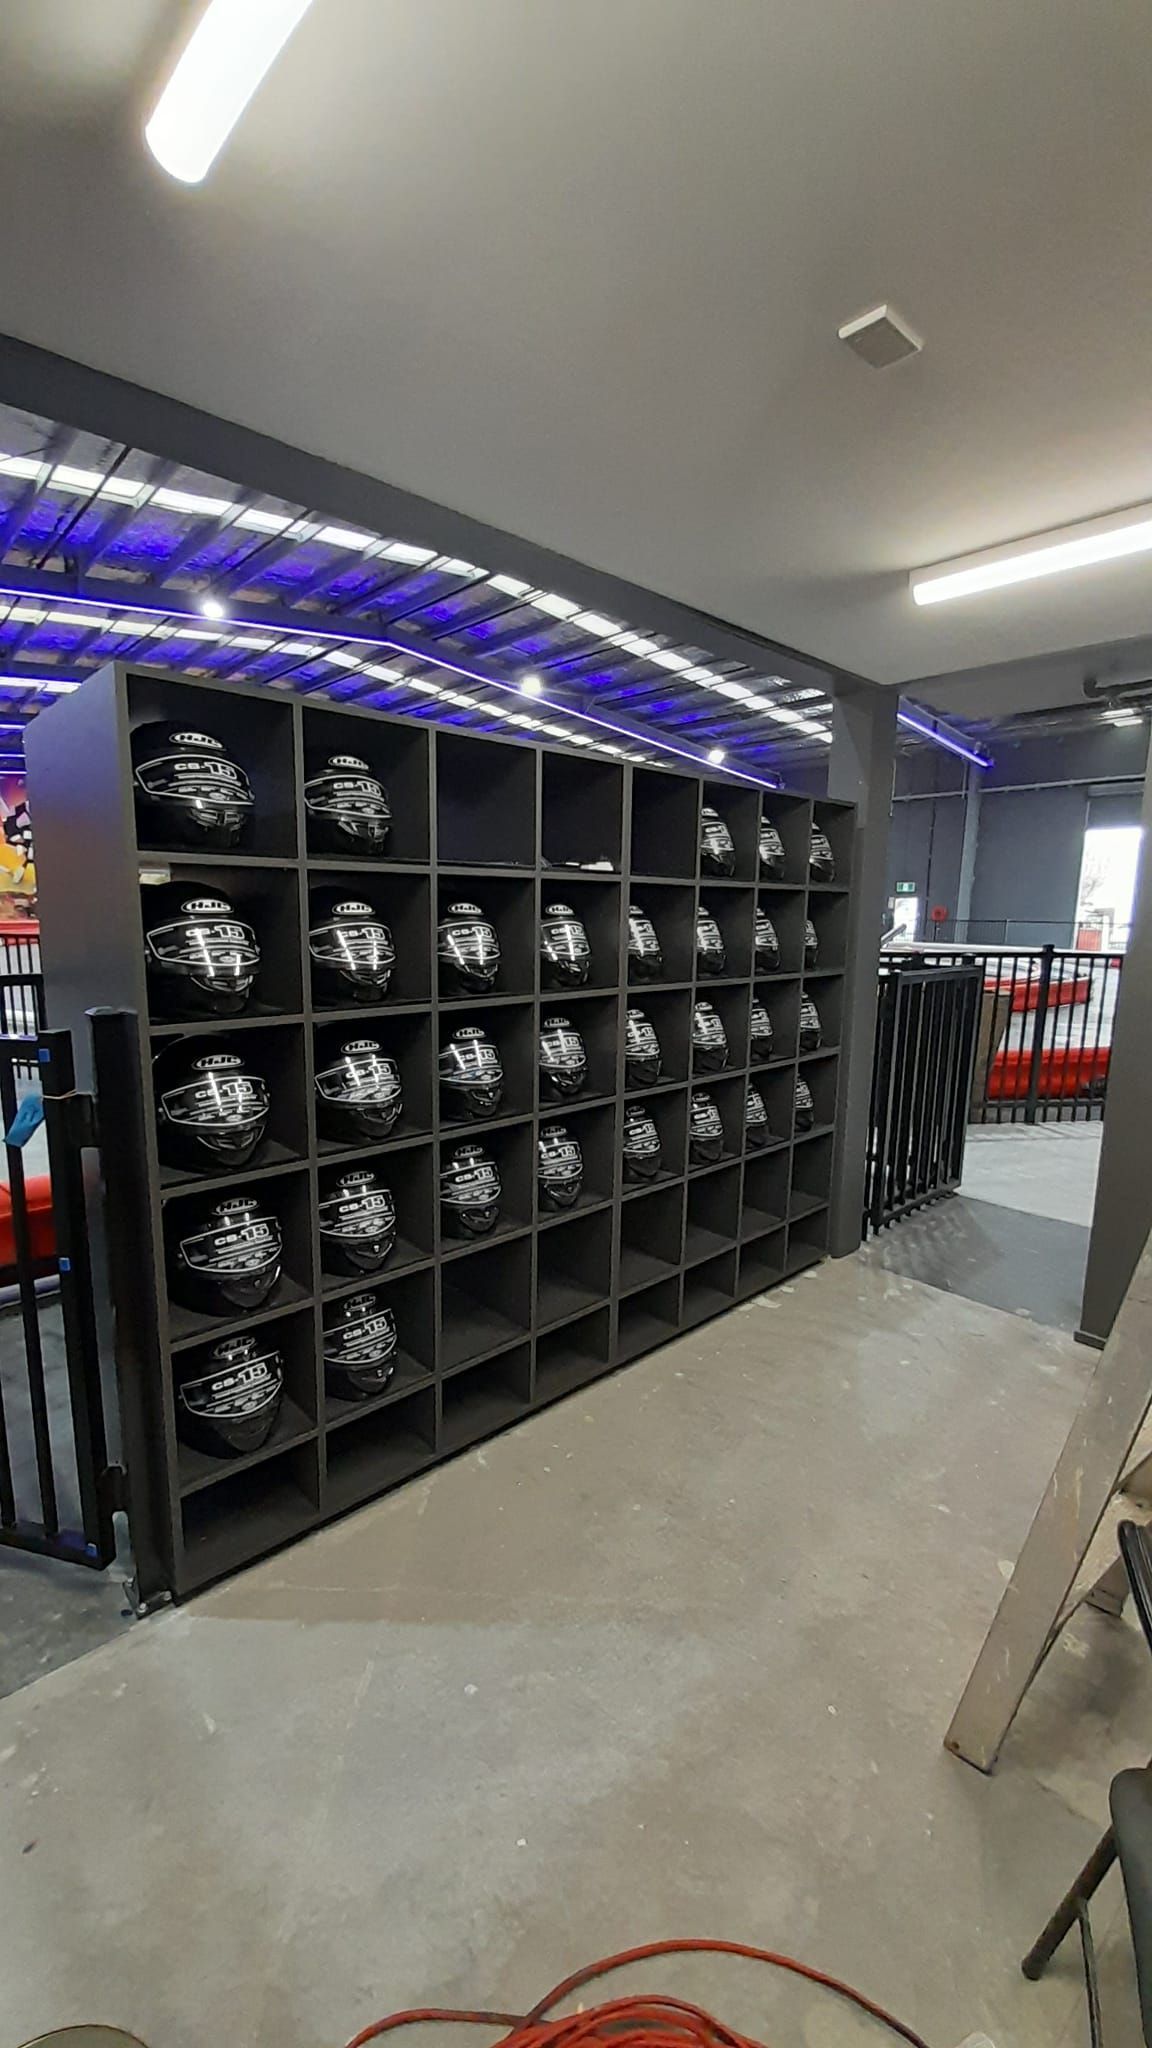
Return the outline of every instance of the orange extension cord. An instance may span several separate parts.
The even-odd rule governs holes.
[[[914,2048],[928,2048],[917,2033],[853,1987],[794,1958],[736,1942],[687,1939],[656,1942],[621,1952],[577,1971],[548,1993],[526,2016],[491,2011],[424,2008],[397,2012],[367,2026],[347,2046],[361,2048],[388,2032],[420,2021],[463,2022],[509,2029],[495,2048],[761,2048],[755,2037],[745,2036],[690,2003],[656,1994],[621,1997],[582,2011],[549,2020],[545,2015],[586,1984],[623,1967],[650,1958],[697,1952],[733,1955],[762,1962],[795,1973],[845,1998],[893,2031]]]

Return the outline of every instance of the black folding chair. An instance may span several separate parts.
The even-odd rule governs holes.
[[[1122,1770],[1111,1782],[1109,1800],[1112,1823],[1021,1966],[1026,1978],[1037,1980],[1073,1925],[1077,1923],[1081,1938],[1092,2048],[1102,2048],[1098,1984],[1089,1903],[1118,1856],[1124,1885],[1136,1965],[1143,2034],[1147,2048],[1152,2048],[1152,1764],[1145,1768]],[[1136,1609],[1150,1652],[1152,1648],[1152,1544],[1145,1529],[1127,1521],[1119,1524],[1118,1542]]]

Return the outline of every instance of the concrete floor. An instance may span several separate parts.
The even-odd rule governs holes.
[[[1091,1225],[1103,1129],[1102,1121],[1093,1122],[974,1126],[969,1130],[961,1188],[966,1196],[1089,1229]]]
[[[0,1702],[0,1955],[4,2044],[84,2016],[119,2022],[156,2048],[330,2048],[379,2012],[424,2000],[521,2008],[579,1962],[662,1934],[713,1933],[783,1947],[854,1980],[944,2048],[981,2026],[1004,2048],[1079,2047],[1087,2032],[1074,1954],[1034,1987],[1016,1963],[1099,1832],[1111,1772],[1146,1756],[1152,1672],[1136,1631],[1091,1614],[1075,1621],[1041,1674],[993,1781],[948,1758],[940,1740],[1094,1359],[1064,1335],[893,1275],[860,1257],[828,1266],[700,1331],[175,1613],[160,1616]],[[847,2048],[876,2029],[815,1990],[741,1966],[690,1961],[634,1975],[696,1998],[769,2041]],[[1115,1878],[1098,1910],[1109,2048],[1137,2048],[1140,2035]]]

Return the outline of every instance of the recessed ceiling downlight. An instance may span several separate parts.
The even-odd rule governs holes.
[[[144,128],[147,145],[161,167],[180,182],[195,184],[202,180],[259,85],[312,0],[210,0]]]

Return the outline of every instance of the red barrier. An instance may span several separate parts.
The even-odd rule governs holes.
[[[1102,1096],[1106,1087],[1111,1047],[1086,1047],[1064,1046],[1046,1049],[1041,1056],[1038,1093],[1041,1100],[1074,1099],[1087,1095]],[[988,1100],[1024,1100],[1028,1094],[1032,1054],[1030,1050],[1010,1049],[999,1052],[993,1060],[988,1078],[987,1094]]]
[[[1039,976],[1000,983],[994,978],[985,979],[985,992],[992,995],[1011,992],[1010,1009],[1014,1014],[1036,1010],[1039,1000]],[[1068,981],[1053,979],[1048,992],[1048,1007],[1071,1006],[1086,1002],[1091,994],[1091,976],[1084,976]]]
[[[53,1270],[56,1260],[56,1251],[50,1181],[47,1175],[29,1177],[25,1184],[31,1256],[37,1270]],[[7,1184],[0,1183],[0,1281],[8,1283],[15,1279],[17,1264],[12,1215],[13,1208],[10,1190]]]

